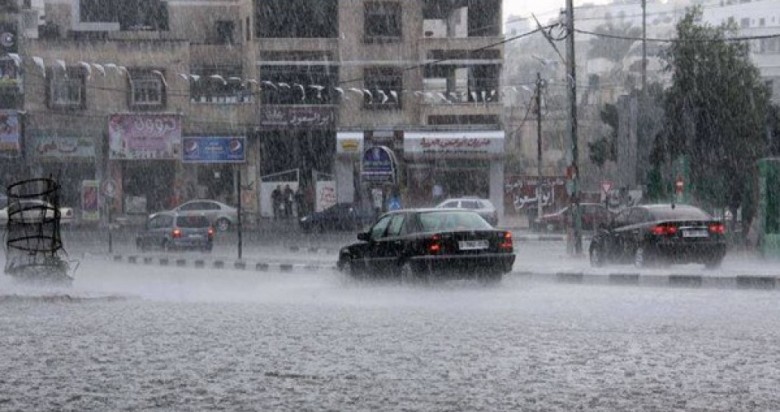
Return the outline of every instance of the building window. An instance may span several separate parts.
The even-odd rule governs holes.
[[[338,0],[264,0],[255,2],[255,32],[257,38],[337,38],[339,33],[338,28]]]
[[[145,110],[164,109],[166,101],[166,95],[165,85],[163,77],[164,73],[160,70],[146,69],[136,69],[130,71],[129,75],[130,91],[130,105],[132,109]]]
[[[235,22],[228,20],[221,20],[215,22],[215,39],[214,44],[226,44],[228,45],[235,44],[234,36],[235,26]]]
[[[121,30],[135,31],[139,30],[158,31],[168,31],[169,23],[167,3],[161,0],[79,0],[79,18],[82,23],[119,23]]]
[[[401,91],[403,88],[403,73],[401,69],[393,67],[379,67],[375,68],[367,68],[364,72],[364,88],[371,94],[364,94],[364,108],[371,109],[401,109]]]
[[[743,28],[749,28],[750,26],[750,18],[742,18],[740,22],[740,27]]]
[[[764,27],[765,25],[765,18],[760,18],[759,21],[759,25],[760,27]]]
[[[86,108],[86,76],[83,69],[79,68],[68,68],[64,70],[60,67],[50,69],[47,77],[49,82],[48,95],[48,107],[56,109],[82,109]]]
[[[385,43],[400,42],[402,35],[402,11],[401,4],[396,2],[367,2],[365,8],[364,31],[365,35],[364,39],[366,43]]]
[[[198,80],[192,80],[190,84],[190,99],[192,103],[214,103],[227,104],[248,103],[252,102],[252,93],[250,85],[242,81],[242,70],[241,66],[218,66],[196,66],[191,68],[191,73],[198,76]]]

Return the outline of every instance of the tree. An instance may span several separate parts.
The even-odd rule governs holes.
[[[590,41],[590,47],[588,54],[588,59],[604,58],[617,63],[621,62],[626,56],[636,40],[632,40],[603,36],[594,36]],[[610,21],[597,27],[594,32],[615,36],[630,38],[637,38],[641,36],[642,32],[640,28],[632,27],[631,22],[614,22]]]
[[[617,161],[617,134],[619,122],[617,107],[613,104],[607,104],[601,109],[600,114],[601,121],[610,128],[609,132],[604,136],[599,137],[592,142],[588,142],[589,154],[589,160],[600,168],[608,161]]]
[[[702,14],[700,8],[694,8],[676,25],[677,41],[665,50],[666,70],[672,74],[672,85],[665,93],[664,109],[667,122],[661,145],[664,161],[668,163],[684,157],[690,167],[689,186],[694,198],[711,207],[728,208],[736,215],[736,210],[742,206],[744,230],[752,219],[755,205],[752,199],[756,160],[766,154],[766,125],[770,93],[760,77],[758,69],[750,62],[747,44],[726,39],[737,30],[734,26],[714,26],[698,23]]]

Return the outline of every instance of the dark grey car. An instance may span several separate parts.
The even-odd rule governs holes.
[[[200,215],[180,215],[168,212],[162,212],[151,215],[147,221],[145,230],[137,235],[136,244],[139,250],[144,251],[151,249],[157,249],[166,251],[191,249],[211,252],[213,245],[214,230],[210,223],[208,217]]]

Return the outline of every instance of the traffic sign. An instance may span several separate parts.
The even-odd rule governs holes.
[[[101,181],[101,193],[105,196],[111,198],[115,197],[117,193],[117,186],[118,188],[117,182],[113,179],[109,179]]]
[[[604,193],[607,194],[610,192],[613,186],[613,182],[609,181],[602,181],[601,184],[601,188]]]

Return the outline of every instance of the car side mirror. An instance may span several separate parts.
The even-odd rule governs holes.
[[[357,234],[357,239],[361,241],[369,241],[370,239],[370,234],[367,232],[362,232]]]

